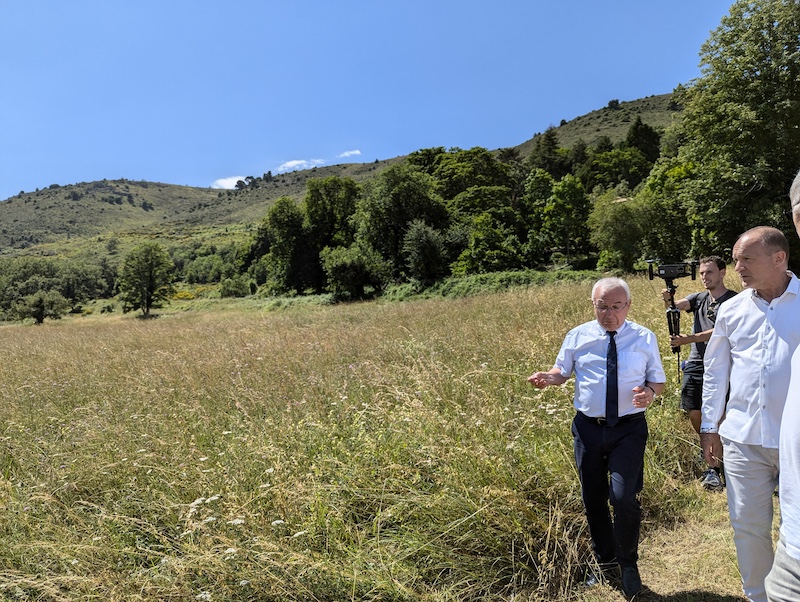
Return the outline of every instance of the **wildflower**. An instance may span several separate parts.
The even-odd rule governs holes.
[[[285,524],[285,521],[281,520],[282,519],[278,519],[273,521],[272,520],[271,524],[273,527],[278,526]]]

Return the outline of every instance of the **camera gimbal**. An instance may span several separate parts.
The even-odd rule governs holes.
[[[649,279],[653,281],[655,274],[664,280],[670,296],[670,306],[666,310],[666,317],[670,336],[680,334],[680,315],[681,311],[675,306],[675,292],[677,287],[674,283],[675,279],[687,276],[691,276],[692,281],[696,279],[696,267],[699,263],[695,261],[672,264],[658,264],[654,271],[654,264],[658,260],[648,260],[648,271]],[[680,347],[671,346],[672,353],[680,354]]]

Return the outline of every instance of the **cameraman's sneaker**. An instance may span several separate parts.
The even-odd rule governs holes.
[[[725,487],[718,473],[710,468],[704,472],[701,478],[701,484],[704,489],[711,491],[720,491]]]

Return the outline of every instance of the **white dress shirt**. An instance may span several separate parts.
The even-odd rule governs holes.
[[[589,417],[605,417],[606,380],[606,357],[609,339],[608,332],[595,320],[574,328],[566,335],[555,363],[562,376],[568,377],[575,373],[574,407]],[[619,329],[615,338],[618,360],[618,404],[620,417],[639,412],[645,409],[633,407],[633,387],[644,386],[645,382],[662,383],[666,381],[655,335],[648,329],[627,319]]]
[[[745,290],[719,307],[714,331],[706,347],[701,432],[718,432],[724,438],[744,445],[759,445],[766,448],[778,448],[781,419],[789,386],[791,356],[800,341],[800,281],[792,273],[786,292],[768,303],[752,289]],[[730,385],[730,396],[726,405],[726,395]]]
[[[796,350],[792,357],[790,385],[783,414],[780,438],[780,478],[779,482],[781,518],[780,532],[788,554],[800,562],[800,350]]]

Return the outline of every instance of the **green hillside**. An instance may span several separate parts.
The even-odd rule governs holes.
[[[680,107],[671,101],[672,94],[662,94],[631,101],[610,101],[607,106],[571,120],[563,122],[555,128],[557,132],[560,145],[570,149],[578,140],[582,140],[592,146],[603,136],[607,136],[615,143],[624,139],[632,123],[638,115],[644,123],[662,131],[674,122],[680,115]],[[531,152],[536,135],[533,138],[516,147],[524,158]]]
[[[44,190],[20,194],[0,203],[0,254],[30,253],[50,255],[85,248],[110,236],[124,240],[146,237],[173,240],[191,236],[201,229],[210,236],[250,229],[263,218],[270,204],[283,195],[302,200],[308,179],[336,176],[362,181],[399,159],[393,159],[365,164],[351,164],[322,167],[279,175],[267,183],[259,179],[258,185],[239,190],[223,190],[128,180],[110,180],[62,186],[54,184]]]
[[[253,228],[264,216],[268,207],[279,197],[286,196],[301,200],[305,194],[307,180],[331,176],[348,177],[360,182],[370,179],[390,165],[403,159],[399,157],[370,163],[332,165],[277,175],[270,179],[255,177],[255,184],[240,190],[229,191],[122,179],[65,185],[53,184],[44,189],[16,195],[0,203],[0,254],[38,254],[49,255],[91,251],[110,237],[116,237],[124,247],[143,237],[177,242],[190,238],[222,240],[240,236]],[[561,147],[571,147],[579,138],[592,145],[602,135],[616,142],[624,138],[636,116],[657,129],[666,128],[679,113],[670,103],[670,95],[666,94],[608,106],[559,125],[556,129]],[[524,159],[529,154],[535,137],[515,147]]]

